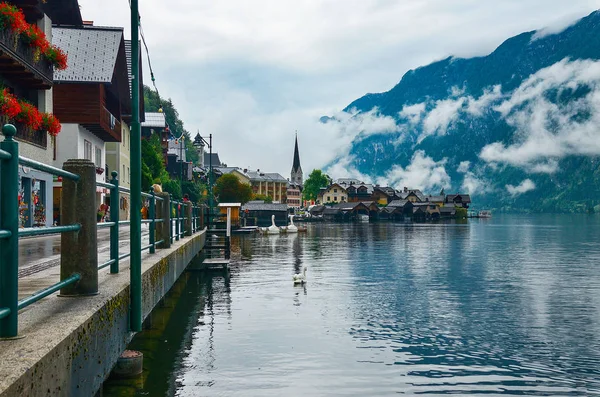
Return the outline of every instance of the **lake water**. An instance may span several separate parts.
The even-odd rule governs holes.
[[[156,313],[151,330],[138,334],[131,347],[145,351],[145,376],[137,381],[108,381],[104,388],[104,396],[381,396],[426,394],[431,395],[600,395],[600,216],[497,216],[488,220],[470,220],[468,224],[331,224],[309,225],[309,233],[297,235],[235,237],[231,279],[188,274]],[[292,275],[308,265],[308,283],[304,286],[293,286]]]

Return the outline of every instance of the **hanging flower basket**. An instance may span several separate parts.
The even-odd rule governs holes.
[[[100,167],[96,167],[96,172],[98,175],[102,175],[104,172],[104,168]]]
[[[26,22],[25,17],[21,9],[12,4],[5,2],[0,2],[0,29],[12,32],[15,36],[15,46],[18,40],[32,49],[34,53],[34,59],[38,60],[43,57],[57,69],[62,70],[67,69],[67,55],[59,48],[50,44],[44,32],[39,29],[36,24],[30,24]]]

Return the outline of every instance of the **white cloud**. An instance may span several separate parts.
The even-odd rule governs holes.
[[[464,161],[460,162],[458,169],[457,167],[457,172],[461,173],[465,173],[468,172],[471,164],[470,161]]]
[[[535,183],[531,180],[529,179],[525,179],[517,186],[510,185],[510,184],[505,186],[508,191],[512,196],[516,196],[530,191],[535,189],[536,187]]]
[[[467,108],[467,112],[474,116],[482,116],[484,111],[485,110],[489,109],[492,104],[493,103],[502,97],[502,91],[500,85],[496,85],[490,90],[485,90],[483,94],[477,99],[470,97],[468,103]]]
[[[404,168],[397,165],[387,172],[384,177],[378,178],[376,182],[381,185],[386,185],[398,188],[407,187],[416,188],[427,191],[450,187],[451,183],[450,178],[445,169],[446,159],[435,161],[430,157],[426,156],[424,151],[419,150],[414,153],[410,164]]]
[[[349,156],[340,159],[326,169],[326,173],[335,179],[344,178],[350,178],[359,180],[366,183],[372,183],[372,179],[370,176],[363,174],[356,169],[352,164],[355,164],[355,159]]]
[[[402,107],[404,108],[399,112],[399,116],[408,120],[411,124],[415,125],[419,123],[426,108],[426,103],[418,103],[420,104],[415,104]]]
[[[333,114],[365,93],[386,91],[395,85],[406,71],[450,55],[469,56],[486,54],[510,36],[547,25],[549,20],[576,12],[583,16],[599,6],[587,0],[546,0],[533,0],[490,2],[467,0],[421,0],[332,1],[310,0],[297,2],[272,0],[210,2],[205,0],[140,1],[141,19],[149,46],[156,80],[162,96],[172,98],[188,130],[215,135],[215,148],[228,164],[265,169],[287,175],[291,167],[294,131],[299,129],[302,168],[320,167],[332,159],[340,148],[347,147],[346,136],[332,125],[324,126],[317,122],[320,116]],[[127,0],[79,0],[83,17],[99,25],[124,26],[128,38],[130,19]],[[149,72],[143,78],[149,84]],[[335,132],[328,137],[330,127]]]
[[[433,109],[425,117],[423,123],[423,133],[419,138],[419,142],[423,140],[426,137],[433,134],[444,135],[451,124],[457,120],[459,115],[459,111],[468,100],[464,96],[456,99],[448,99],[436,101]]]
[[[575,14],[569,14],[561,16],[555,20],[545,27],[536,31],[531,40],[534,41],[552,35],[560,33],[576,23],[581,17],[581,15]]]
[[[600,123],[600,61],[582,60],[573,61],[563,60],[530,76],[511,96],[496,108],[506,119],[507,123],[516,129],[516,142],[509,145],[498,142],[485,146],[479,155],[485,162],[506,164],[523,168],[530,172],[552,173],[558,171],[558,160],[570,155],[600,155],[600,141],[598,137],[598,127]],[[590,91],[582,98],[566,103],[559,101],[555,102],[548,99],[549,95],[559,96],[584,86],[589,87]]]

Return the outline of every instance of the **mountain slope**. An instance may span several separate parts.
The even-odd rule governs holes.
[[[356,137],[348,154],[329,165],[330,169],[349,169],[351,174],[365,176],[373,180],[394,185],[409,185],[432,191],[439,189],[469,191],[480,205],[512,211],[588,212],[600,203],[600,61],[600,12],[594,12],[560,33],[542,37],[536,32],[523,33],[506,41],[488,56],[466,59],[450,58],[407,72],[399,83],[388,92],[367,95],[351,103],[345,110],[358,118],[368,114],[377,118],[390,117],[396,121],[397,128],[391,131],[362,133]]]

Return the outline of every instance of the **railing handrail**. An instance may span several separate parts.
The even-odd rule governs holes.
[[[19,144],[14,138],[16,131],[15,126],[6,125],[2,129],[6,139],[0,143],[0,172],[6,185],[0,191],[0,222],[0,241],[3,257],[0,263],[0,276],[3,280],[3,288],[0,292],[0,337],[14,337],[18,335],[18,316],[20,310],[60,290],[62,294],[71,295],[86,293],[90,285],[80,280],[87,280],[85,263],[89,266],[90,260],[78,260],[71,244],[63,245],[61,256],[61,274],[65,269],[70,276],[23,299],[18,300],[18,242],[20,238],[30,236],[41,236],[63,234],[63,238],[70,237],[69,233],[80,233],[85,229],[90,227],[90,214],[80,217],[72,215],[85,213],[95,197],[90,191],[75,188],[74,184],[62,185],[69,193],[63,192],[63,204],[71,208],[77,208],[76,213],[67,211],[63,221],[70,224],[56,226],[19,228],[19,221],[15,213],[18,206],[16,189],[18,185],[18,166],[21,165],[75,182],[87,189],[91,189],[92,176],[86,172],[94,165],[90,161],[66,162],[64,170],[19,155]],[[150,225],[150,244],[141,247],[141,251],[150,250],[150,254],[154,253],[157,246],[164,243],[174,236],[179,240],[188,233],[195,234],[199,229],[199,207],[190,205],[181,201],[172,201],[169,210],[176,209],[176,216],[171,219],[176,225],[177,232],[173,234],[172,223],[168,228],[164,225],[168,217],[157,218],[156,204],[160,202],[163,213],[170,196],[160,197],[153,190],[149,193],[142,192],[142,196],[150,201],[152,208],[150,219],[145,219],[140,222]],[[131,222],[119,220],[119,197],[121,192],[130,193],[131,189],[119,186],[118,174],[113,172],[111,181],[93,181],[95,186],[107,188],[111,193],[111,215],[108,222],[96,223],[96,230],[110,228],[111,233],[110,248],[110,259],[97,268],[101,269],[110,266],[112,273],[118,273],[119,260],[129,257],[131,253],[119,254],[119,226]],[[158,224],[162,224],[163,235],[160,240],[156,241],[155,231]],[[4,288],[4,280],[8,280],[8,287]],[[87,233],[79,236],[85,240]],[[96,254],[91,251],[91,259]],[[75,207],[68,206],[75,203]]]
[[[79,181],[80,177],[79,175],[51,166],[42,163],[22,156],[18,156],[19,164],[41,171],[54,175],[58,176],[72,180],[76,182]]]

